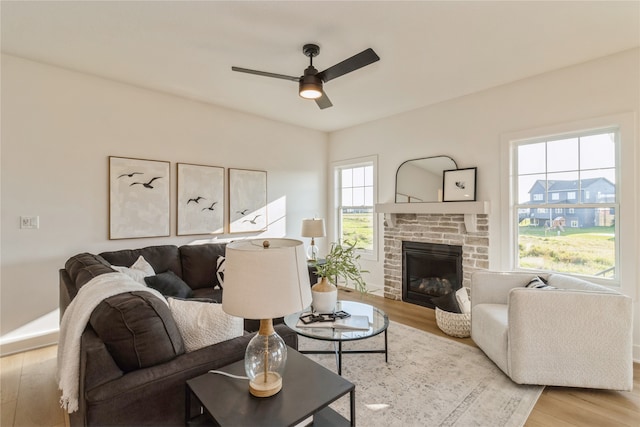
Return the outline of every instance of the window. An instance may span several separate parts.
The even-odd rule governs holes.
[[[615,278],[618,264],[618,236],[616,216],[619,211],[617,191],[619,132],[616,128],[554,137],[531,139],[512,142],[513,195],[512,200],[513,212],[521,212],[529,207],[531,214],[528,221],[521,221],[521,215],[516,214],[514,235],[515,267],[523,269],[539,269],[579,275]],[[598,198],[589,198],[590,194],[598,194]],[[534,200],[536,209],[530,208]]]
[[[536,201],[542,201],[543,199],[543,194],[533,194],[533,200]]]
[[[376,221],[377,217],[374,212],[374,205],[376,201],[376,157],[369,158],[340,163],[334,166],[334,174],[336,193],[336,208],[337,240],[351,242],[356,241],[360,253],[366,258],[376,258]]]

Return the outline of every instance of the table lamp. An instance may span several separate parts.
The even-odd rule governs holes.
[[[315,237],[325,237],[326,235],[324,220],[320,218],[314,218],[312,219],[303,219],[302,226],[301,237],[311,237],[311,243],[308,249],[307,256],[309,260],[317,261],[318,248],[315,244]]]
[[[235,316],[260,320],[259,331],[249,343],[245,353],[245,370],[249,379],[249,390],[252,395],[258,397],[268,397],[276,394],[282,387],[282,378],[287,356],[287,350],[283,339],[274,331],[272,319],[300,311],[310,306],[312,300],[307,266],[302,242],[297,240],[274,238],[269,240],[255,239],[238,241],[230,243],[226,246],[225,263],[225,281],[222,308],[226,313]]]

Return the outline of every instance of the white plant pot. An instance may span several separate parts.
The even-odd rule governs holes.
[[[320,313],[334,313],[337,301],[338,292],[337,289],[332,291],[324,291],[320,292],[312,290],[312,305],[315,312]]]

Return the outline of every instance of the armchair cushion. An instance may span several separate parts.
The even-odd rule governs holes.
[[[508,314],[507,305],[503,304],[483,304],[476,307],[471,315],[473,337],[474,341],[501,370],[508,373]]]

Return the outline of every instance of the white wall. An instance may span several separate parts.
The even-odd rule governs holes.
[[[637,117],[640,106],[640,49],[635,49],[579,65],[555,71],[428,107],[336,132],[330,135],[329,162],[373,154],[379,155],[379,203],[393,202],[395,173],[398,166],[407,159],[446,154],[454,158],[460,168],[478,166],[478,200],[491,201],[492,210],[490,217],[490,269],[509,269],[500,249],[507,241],[500,228],[507,217],[501,210],[502,202],[501,185],[504,177],[500,165],[501,149],[501,137],[506,134],[598,117],[630,112],[635,115],[634,135],[623,143],[623,156],[633,157],[626,159],[622,171],[622,182],[627,186],[634,186],[633,191],[626,192],[629,197],[622,201],[629,213],[621,227],[621,238],[626,249],[621,255],[624,280],[621,291],[635,298],[635,317],[634,326],[635,359],[640,361],[640,325],[638,304],[640,269],[638,258],[640,251],[639,211],[640,199],[640,149],[636,149],[640,132]],[[369,280],[377,286],[383,284],[383,248],[380,244],[378,262],[362,263],[371,273]]]
[[[268,171],[269,230],[266,235],[299,238],[302,217],[325,216],[327,147],[328,137],[325,133],[288,125],[233,111],[42,64],[3,54],[2,58],[1,255],[1,335],[5,342],[26,333],[42,333],[57,328],[57,316],[47,315],[58,308],[58,271],[70,256],[83,251],[96,252],[163,244],[186,244],[209,236],[175,236],[176,162],[264,170]],[[108,241],[108,159],[109,155],[171,161],[171,237]],[[40,228],[36,230],[19,230],[19,216],[40,216]],[[28,332],[19,328],[31,322],[35,326]]]

